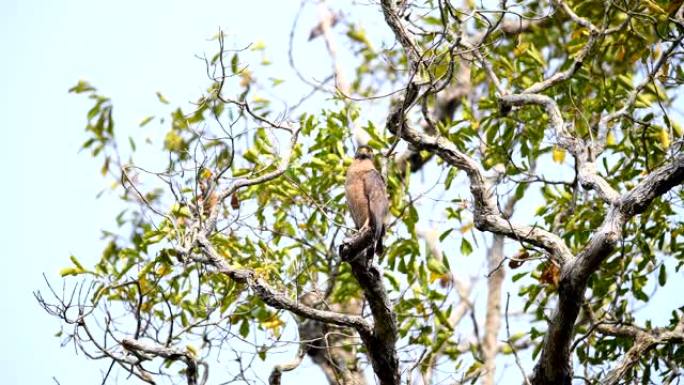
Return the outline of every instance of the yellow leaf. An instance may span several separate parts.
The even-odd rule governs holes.
[[[160,92],[156,92],[156,94],[160,102],[164,104],[169,104],[169,102]]]
[[[273,316],[267,320],[262,323],[262,326],[267,329],[275,329],[279,327],[284,326],[285,323],[278,317],[277,316]]]
[[[684,135],[684,131],[679,123],[672,121],[672,129],[673,129],[675,134],[677,137],[681,137]]]
[[[280,334],[280,330],[285,324],[280,318],[275,315],[260,324],[262,325],[261,326],[266,329],[272,331],[275,336],[279,336]]]
[[[606,137],[606,144],[610,146],[615,144],[615,138],[612,132],[613,131],[609,131]]]
[[[258,267],[254,269],[255,276],[262,279],[267,280],[268,280],[270,275],[268,269],[263,267]]]
[[[139,277],[138,282],[140,287],[141,293],[146,294],[150,292],[154,289],[155,285],[155,284],[151,282],[145,277]]]
[[[431,284],[438,280],[444,280],[448,278],[449,274],[447,273],[442,273],[430,272],[429,279],[430,284]]]
[[[172,130],[166,134],[164,141],[164,145],[167,150],[176,151],[181,151],[184,146],[184,141],[182,137],[178,135],[176,131]]]
[[[246,69],[244,69],[240,74],[240,78],[241,78],[240,82],[240,86],[245,87],[246,87],[251,84],[252,78],[250,71]]]
[[[662,81],[666,81],[669,73],[669,62],[665,62],[662,67],[658,72],[658,79]]]
[[[251,46],[251,50],[254,51],[261,51],[265,49],[266,47],[266,45],[264,41],[263,40],[259,40]]]
[[[668,130],[664,128],[663,127],[660,131],[659,135],[659,139],[661,146],[665,149],[669,148],[670,144],[670,136]]]
[[[571,34],[571,38],[574,39],[580,38],[580,37],[589,35],[589,30],[585,28],[581,28],[576,30]]]
[[[145,118],[139,123],[139,127],[142,127],[148,124],[154,117],[155,116],[149,116]]]
[[[467,377],[468,375],[472,375],[480,371],[482,364],[478,362],[474,362],[467,370],[466,373]]]
[[[212,177],[212,171],[207,168],[202,168],[202,169],[199,176],[201,180],[202,179],[208,179]]]
[[[521,42],[521,43],[517,45],[513,51],[513,52],[515,56],[519,56],[523,54],[529,48],[530,44],[527,42]]]
[[[258,95],[253,97],[253,103],[267,103],[268,101],[268,100]]]
[[[140,307],[141,311],[147,313],[152,309],[152,303],[150,302],[144,302]]]
[[[471,230],[474,226],[474,223],[472,222],[467,224],[466,224],[462,226],[459,230],[462,234],[464,234]]]
[[[362,28],[352,28],[354,29],[350,29],[347,33],[347,36],[352,40],[365,45],[370,48],[371,44],[367,37],[364,29]]]
[[[668,13],[651,0],[644,0],[644,3],[648,9],[654,12],[662,14],[666,14]]]
[[[189,206],[178,204],[180,203],[176,203],[171,207],[171,212],[175,217],[180,218],[182,217],[189,218],[191,217],[191,213],[189,208],[187,207]]]
[[[435,273],[439,275],[443,274],[446,270],[445,266],[444,265],[441,260],[441,256],[436,256],[428,258],[427,263],[428,270],[433,273]]]
[[[552,153],[552,158],[554,162],[559,163],[563,163],[565,158],[565,150],[557,146],[554,146]]]
[[[77,268],[71,267],[67,267],[69,268],[64,268],[60,270],[60,276],[64,277],[68,275],[76,275],[80,273],[81,271]]]
[[[197,349],[192,345],[191,344],[187,344],[186,347],[187,352],[191,354],[192,356],[197,357],[198,353]]]
[[[172,271],[171,267],[168,264],[164,263],[161,266],[156,269],[156,275],[160,276],[164,276],[168,274]]]

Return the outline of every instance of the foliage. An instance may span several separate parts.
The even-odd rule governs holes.
[[[514,301],[515,332],[498,351],[509,358],[520,350],[526,371],[541,360],[553,307],[564,309],[558,300],[569,262],[541,244],[484,226],[469,166],[455,167],[440,145],[415,146],[402,131],[384,124],[387,112],[409,98],[395,96],[412,82],[421,87],[421,95],[402,112],[408,125],[446,142],[478,165],[491,183],[498,208],[513,199],[518,207],[511,220],[559,236],[571,256],[581,257],[614,207],[601,190],[625,195],[681,155],[682,133],[677,96],[684,79],[681,44],[684,36],[681,1],[530,1],[488,8],[475,1],[456,6],[449,2],[425,0],[397,7],[421,56],[417,63],[406,54],[407,45],[380,39],[354,21],[354,13],[336,28],[356,58],[343,69],[352,79],[345,93],[339,89],[307,110],[301,104],[284,115],[272,101],[256,95],[255,89],[278,88],[282,81],[259,77],[258,68],[246,66],[266,49],[261,43],[248,50],[226,50],[222,33],[215,37],[220,51],[206,62],[212,82],[190,111],[174,106],[159,93],[159,102],[169,107],[168,117],[143,119],[144,130],[164,130],[163,139],[139,149],[138,138],[120,138],[110,100],[83,80],[69,91],[92,98],[83,148],[102,163],[101,172],[112,180],[126,208],[116,216],[119,228],[104,233],[104,250],[97,265],[85,268],[74,256],[61,275],[86,277],[87,299],[81,291],[77,319],[63,311],[63,321],[87,329],[89,338],[71,334],[86,351],[109,358],[148,383],[158,371],[174,377],[179,371],[192,381],[192,364],[153,369],[138,354],[164,357],[167,367],[178,360],[206,365],[231,341],[257,337],[251,354],[263,360],[286,343],[282,335],[287,325],[303,325],[302,314],[264,298],[263,286],[296,302],[310,291],[325,298],[308,307],[366,316],[365,294],[349,264],[341,261],[336,248],[349,233],[343,186],[356,131],[365,132],[386,178],[391,205],[385,252],[378,260],[396,319],[403,379],[418,375],[434,381],[476,382],[484,374],[481,336],[464,327],[462,305],[473,315],[476,309],[468,292],[468,276],[453,262],[485,258],[492,231],[510,237],[498,269],[513,269],[508,285],[521,299]],[[612,370],[626,365],[622,382],[675,382],[684,363],[682,303],[674,298],[667,324],[640,323],[637,312],[656,295],[670,295],[680,281],[684,255],[681,176],[673,189],[663,189],[641,214],[624,222],[618,242],[591,270],[574,331],[572,363],[587,383],[598,383]],[[558,106],[566,133],[559,132],[547,105],[506,100],[512,94],[544,95]],[[137,352],[122,339],[131,338],[191,352],[180,356]],[[250,272],[250,279],[237,279],[211,259],[198,234],[206,233],[211,246],[231,269]],[[357,371],[369,365],[366,342],[355,338],[344,342],[360,350],[345,364]],[[153,173],[135,160],[150,154],[167,163]],[[622,361],[647,336],[658,339],[631,362]],[[590,143],[587,156],[564,141],[566,136]],[[605,189],[581,171],[586,164],[611,189]],[[105,338],[94,337],[97,321]],[[425,237],[426,227],[437,236]],[[681,334],[662,338],[667,331]]]

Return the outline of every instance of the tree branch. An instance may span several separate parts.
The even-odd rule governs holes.
[[[306,350],[304,348],[303,343],[301,343],[296,355],[293,359],[287,362],[280,364],[276,365],[273,369],[269,378],[269,385],[280,385],[281,381],[282,373],[286,371],[290,371],[295,369],[302,363],[303,359],[306,354]]]
[[[484,372],[483,385],[493,385],[495,382],[496,364],[496,357],[499,351],[498,336],[501,323],[501,302],[502,288],[506,273],[502,265],[504,257],[504,246],[505,236],[498,234],[494,234],[491,246],[488,251],[487,258],[487,262],[489,273],[487,281],[487,293],[486,312],[482,345]],[[504,209],[504,215],[510,217],[518,200],[515,195],[509,198]]]
[[[434,120],[440,123],[445,124],[452,120],[455,111],[461,103],[461,99],[466,96],[471,91],[470,76],[470,71],[467,66],[463,66],[457,76],[456,84],[448,87],[438,95],[434,108]],[[396,157],[395,161],[398,169],[398,175],[404,176],[409,167],[412,173],[420,170],[432,157],[432,155],[422,156],[419,150],[410,146],[406,151]],[[432,135],[436,134],[434,127],[429,124],[424,124],[424,132]]]
[[[684,318],[683,316],[673,330],[655,330],[651,331],[631,326],[603,325],[598,326],[597,330],[602,333],[612,335],[629,336],[635,339],[633,346],[629,349],[620,362],[613,370],[611,370],[601,383],[603,385],[616,385],[623,380],[631,368],[638,363],[639,360],[643,358],[645,354],[659,344],[674,342],[680,343],[684,342]]]
[[[545,109],[549,118],[549,122],[555,133],[559,145],[570,152],[576,159],[578,171],[578,179],[581,185],[586,189],[594,189],[603,200],[610,204],[614,204],[617,200],[619,196],[618,192],[610,186],[606,180],[599,175],[593,162],[590,158],[590,154],[587,147],[582,140],[575,138],[568,132],[557,104],[553,99],[545,95],[537,94],[514,94],[501,97],[500,100],[504,105],[512,106],[533,105],[539,105]]]
[[[287,294],[274,290],[264,279],[260,277],[253,271],[248,269],[231,267],[224,258],[220,256],[208,239],[200,234],[197,240],[207,258],[198,260],[213,266],[220,272],[239,282],[246,284],[267,304],[276,308],[286,310],[303,317],[341,326],[347,326],[352,327],[358,331],[361,335],[371,333],[372,325],[360,316],[356,316],[312,308],[292,299]]]
[[[208,366],[203,362],[196,359],[193,354],[187,350],[144,342],[130,338],[126,338],[122,340],[122,346],[127,350],[137,354],[142,353],[150,354],[154,356],[162,357],[171,360],[182,360],[187,366],[186,375],[188,385],[204,385],[208,378]],[[198,364],[204,367],[202,378],[198,383]]]
[[[417,147],[433,151],[450,165],[466,172],[470,183],[470,189],[475,207],[474,214],[475,225],[479,230],[504,235],[510,238],[528,243],[546,250],[556,260],[561,264],[572,257],[571,252],[562,240],[556,235],[540,228],[514,224],[504,217],[498,208],[491,184],[484,174],[484,171],[476,161],[458,150],[455,145],[446,138],[430,136],[416,131],[405,125],[402,134],[402,138]]]
[[[652,172],[630,191],[622,195],[610,208],[601,226],[594,234],[590,242],[577,257],[561,268],[561,278],[559,286],[559,299],[553,314],[548,323],[549,327],[544,342],[541,354],[534,372],[532,384],[536,385],[545,384],[571,384],[572,370],[570,363],[570,344],[574,331],[574,326],[584,295],[589,277],[612,252],[622,235],[622,226],[634,216],[644,211],[653,200],[684,181],[684,153],[680,153],[665,164]]]
[[[366,250],[374,240],[369,227],[341,243],[339,252],[341,259],[346,261],[350,264],[353,274],[363,291],[372,313],[374,321],[373,333],[367,334],[359,333],[365,345],[374,370],[379,380],[381,385],[396,385],[400,384],[399,363],[396,347],[396,342],[398,338],[398,333],[395,314],[392,309],[392,305],[383,284],[383,277],[378,266],[366,257]]]

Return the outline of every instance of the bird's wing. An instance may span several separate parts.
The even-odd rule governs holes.
[[[385,184],[383,178],[377,170],[373,169],[366,172],[363,179],[364,183],[364,192],[368,199],[369,210],[370,214],[371,224],[375,232],[375,239],[380,239],[383,229],[384,220],[388,211],[388,203]]]

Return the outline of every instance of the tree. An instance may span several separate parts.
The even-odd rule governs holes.
[[[166,377],[191,384],[206,384],[212,365],[212,382],[251,382],[268,377],[254,370],[260,360],[273,359],[284,346],[298,345],[293,360],[275,365],[268,376],[274,385],[308,355],[332,384],[368,383],[367,366],[380,384],[455,382],[493,384],[511,356],[526,384],[678,383],[684,363],[684,319],[680,302],[671,304],[667,323],[640,322],[638,311],[655,295],[674,295],[684,260],[683,229],[684,155],[677,96],[683,81],[684,6],[682,1],[544,1],[454,4],[447,0],[413,2],[380,0],[377,17],[391,37],[372,36],[348,14],[334,14],[322,4],[320,24],[311,30],[310,39],[323,39],[333,63],[333,75],[317,83],[297,69],[290,46],[292,68],[312,91],[284,111],[254,90],[278,92],[280,80],[260,78],[255,67],[247,66],[265,48],[259,44],[236,50],[226,48],[224,33],[217,34],[218,54],[205,60],[211,84],[190,112],[173,108],[169,120],[158,120],[167,133],[156,155],[166,163],[155,172],[139,165],[136,137],[121,141],[114,129],[112,102],[83,80],[69,91],[92,98],[84,146],[103,162],[102,173],[114,179],[127,208],[116,217],[120,228],[109,233],[100,262],[87,268],[76,259],[61,274],[74,283],[72,292],[35,295],[47,311],[73,327],[65,336],[93,359],[104,359],[145,382],[155,383]],[[348,228],[342,184],[353,146],[363,142],[375,148],[391,201],[385,252],[370,266],[357,257],[370,242],[369,233]],[[487,260],[487,276],[471,282],[454,258],[475,252]],[[336,28],[345,30],[344,44],[355,54],[351,64],[338,59]],[[486,286],[486,317],[478,319],[472,291]],[[222,369],[218,357],[233,352],[236,361]],[[288,341],[282,333],[296,324],[298,341]],[[520,296],[512,300],[502,292],[505,284]],[[291,36],[304,30],[295,23]]]

